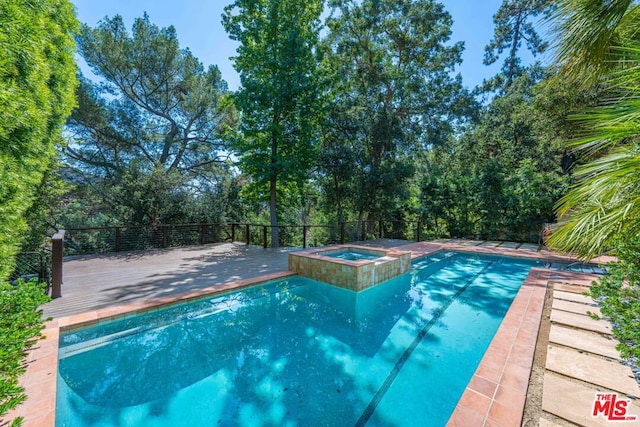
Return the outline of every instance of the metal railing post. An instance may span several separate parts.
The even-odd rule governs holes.
[[[168,230],[169,232],[168,226],[161,225],[162,235],[162,248],[166,248],[168,245]]]
[[[115,252],[120,252],[121,240],[121,227],[115,227]]]
[[[236,225],[237,224],[233,223],[231,225],[231,241],[234,242],[235,242],[236,238]]]
[[[203,245],[207,242],[206,237],[208,233],[208,225],[203,223],[203,224],[200,225],[200,244]]]
[[[45,282],[49,288],[50,284],[51,285],[50,281],[49,276],[47,273],[47,267],[46,262],[47,262],[46,258],[43,253],[38,253],[39,263],[39,279],[40,283]]]
[[[245,224],[246,240],[246,244],[249,245],[250,245],[251,238],[250,237],[250,226],[249,224]]]
[[[345,242],[345,224],[344,222],[340,222],[340,244],[344,244]]]
[[[307,230],[308,226],[307,225],[303,225],[303,248],[306,248],[307,246]]]
[[[422,239],[422,229],[421,231],[422,226],[421,221],[418,221],[417,224],[417,240],[419,243]]]
[[[63,280],[63,263],[64,241],[65,230],[59,230],[52,238],[52,280],[51,297],[55,299],[61,297],[61,288]]]
[[[267,242],[267,226],[263,226],[263,248],[267,249],[266,248],[268,247]]]

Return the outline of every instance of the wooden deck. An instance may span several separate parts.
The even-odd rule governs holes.
[[[141,252],[75,257],[64,259],[62,297],[43,305],[44,316],[56,318],[158,297],[163,297],[185,293],[197,289],[251,278],[280,271],[287,270],[287,253],[292,249],[268,249],[236,243],[221,244]]]
[[[300,249],[266,249],[237,242],[211,245],[125,253],[71,257],[64,259],[62,296],[43,306],[44,317],[57,318],[159,297],[165,297],[287,270],[288,266],[288,253]],[[501,252],[520,253],[526,256],[548,257],[552,254],[535,244],[522,244],[510,242],[501,242],[448,239],[435,242],[448,247],[463,249],[468,248],[478,252]],[[398,247],[415,243],[410,241],[389,239],[379,239],[357,243],[381,247]]]

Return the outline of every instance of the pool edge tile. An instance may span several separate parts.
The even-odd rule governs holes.
[[[480,376],[474,374],[471,379],[467,386],[470,390],[483,395],[493,400],[498,387],[498,383],[489,380]]]
[[[482,413],[472,410],[466,407],[462,407],[456,408],[456,410],[449,420],[447,424],[448,427],[466,427],[477,426],[479,427],[484,425],[486,419],[486,415]]]
[[[24,387],[27,398],[24,403],[0,418],[0,425],[6,422],[8,426],[16,417],[23,417],[23,427],[55,427],[56,387],[56,382],[58,363],[58,337],[59,329],[57,325],[43,330],[43,337],[36,342],[32,348],[27,351],[26,356],[27,369],[20,379],[20,385]]]

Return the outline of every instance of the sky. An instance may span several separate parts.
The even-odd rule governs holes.
[[[221,23],[222,10],[232,0],[183,0],[179,2],[167,0],[71,0],[75,4],[78,20],[93,27],[106,16],[112,17],[117,14],[122,16],[129,31],[135,18],[140,17],[147,11],[151,22],[161,27],[175,26],[181,48],[188,48],[207,67],[212,64],[217,65],[232,91],[239,87],[239,78],[230,59],[236,54],[237,43],[229,39]],[[489,43],[493,35],[493,17],[503,0],[441,0],[454,19],[451,42],[463,41],[465,45],[462,64],[456,71],[460,73],[466,86],[472,88],[499,72],[501,60],[491,66],[482,65],[484,46]],[[523,55],[524,61],[528,61],[529,56]],[[83,73],[87,74],[84,66]]]

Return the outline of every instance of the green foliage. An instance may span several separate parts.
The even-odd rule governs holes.
[[[506,171],[503,170],[501,157],[490,157],[479,164],[476,173],[475,178],[472,182],[472,191],[474,195],[474,199],[477,203],[478,215],[479,223],[478,234],[481,238],[490,239],[499,239],[504,240],[506,236],[503,236],[503,225],[507,211],[507,190],[504,188],[506,184],[505,180]]]
[[[7,277],[11,270],[14,256],[27,229],[24,214],[31,205],[36,189],[40,183],[54,153],[54,145],[60,141],[63,123],[74,105],[75,72],[73,32],[78,28],[72,5],[68,0],[44,0],[36,2],[27,2],[16,0],[6,0],[0,3],[0,80],[0,104],[2,112],[0,116],[0,280]]]
[[[553,6],[553,2],[549,0],[504,0],[493,18],[495,26],[494,37],[485,48],[484,64],[489,65],[495,63],[504,51],[508,49],[508,53],[504,61],[501,73],[489,81],[484,83],[484,90],[507,89],[517,76],[524,70],[518,53],[524,40],[528,51],[534,56],[545,52],[549,44],[541,38],[531,20],[540,15],[549,13]]]
[[[590,295],[600,302],[602,314],[612,322],[615,336],[622,342],[618,347],[623,357],[634,359],[640,357],[640,244],[637,231],[640,224],[639,194],[640,160],[639,127],[640,109],[638,104],[640,69],[640,41],[637,36],[640,23],[640,8],[636,2],[626,0],[622,1],[596,2],[585,0],[561,0],[554,18],[559,37],[558,54],[566,80],[573,80],[584,86],[596,83],[602,88],[596,92],[598,104],[573,117],[579,130],[569,145],[583,163],[575,168],[575,181],[573,187],[558,203],[559,226],[555,229],[548,243],[552,248],[575,253],[588,259],[612,248],[620,261],[609,266],[609,274],[591,286]]]
[[[640,92],[640,45],[634,30],[640,23],[640,7],[630,2],[613,1],[604,6],[591,2],[575,1],[581,5],[576,11],[570,10],[566,1],[560,9],[562,57],[566,62],[565,71],[570,79],[577,79],[585,75],[595,78],[601,76],[601,87],[598,105],[573,116],[580,130],[570,146],[584,163],[575,169],[575,182],[571,190],[557,203],[559,225],[549,240],[550,245],[556,249],[591,257],[613,247],[621,236],[635,235],[640,224],[639,195],[640,147],[638,143],[640,110],[637,99]],[[589,35],[577,27],[585,22],[585,17],[600,13],[608,26],[602,27],[599,22],[591,22]],[[585,73],[575,71],[576,64],[585,67]],[[608,62],[607,66],[600,66],[602,61]]]
[[[478,121],[474,123],[459,138],[436,150],[425,173],[435,176],[424,178],[423,199],[430,216],[453,237],[467,237],[537,242],[544,223],[554,222],[553,205],[566,191],[568,181],[567,170],[561,168],[564,157],[561,135],[567,121],[567,113],[583,99],[577,96],[574,88],[566,88],[560,80],[539,82],[549,74],[535,66],[523,71],[503,93],[495,97],[492,102],[481,110]],[[549,93],[554,93],[552,109],[548,104],[546,98]]]
[[[98,83],[81,78],[78,90],[78,105],[67,124],[71,137],[64,151],[66,164],[74,169],[75,179],[87,187],[82,193],[91,196],[85,203],[98,203],[113,221],[132,224],[155,224],[189,221],[189,206],[211,199],[209,195],[217,193],[230,176],[229,165],[223,157],[227,147],[225,135],[236,126],[238,116],[217,66],[206,68],[186,49],[180,49],[174,27],[158,29],[146,15],[135,20],[131,34],[127,31],[121,17],[105,18],[95,29],[84,25],[77,40],[80,52],[95,74],[104,80]]]
[[[558,170],[544,170],[536,159],[530,158],[522,160],[517,168],[507,182],[511,196],[510,205],[510,215],[507,219],[509,232],[506,238],[521,241],[539,242],[543,225],[554,221],[553,207],[558,198],[567,190],[567,178]]]
[[[71,190],[71,185],[65,181],[62,175],[61,165],[58,159],[54,159],[51,165],[44,176],[34,195],[34,202],[25,214],[25,218],[28,225],[28,230],[25,234],[24,242],[21,247],[21,251],[37,251],[41,249],[46,242],[46,237],[51,235],[57,231],[58,219],[66,197]]]
[[[324,68],[330,93],[330,106],[323,128],[320,163],[320,177],[328,210],[336,210],[341,221],[351,218],[372,220],[416,214],[405,209],[415,205],[414,176],[425,153],[434,146],[443,144],[465,119],[475,105],[463,87],[459,76],[452,76],[453,68],[461,62],[462,43],[449,43],[452,21],[442,4],[431,0],[377,1],[331,1],[332,13],[327,22],[329,31],[326,38]]]
[[[426,226],[428,231],[425,237],[461,237],[474,236],[475,210],[471,184],[472,178],[467,169],[461,167],[457,153],[444,149],[438,149],[429,153],[421,179],[420,188],[420,218]]]
[[[283,187],[302,189],[309,176],[309,172],[316,159],[316,144],[319,137],[318,123],[321,106],[317,46],[320,28],[319,18],[324,3],[320,0],[237,0],[225,8],[223,23],[231,38],[240,42],[238,56],[234,58],[234,67],[240,73],[241,86],[235,98],[243,114],[239,134],[235,139],[233,147],[239,158],[239,166],[252,180],[249,184],[250,190],[262,200],[269,202],[270,221],[273,226],[278,224],[277,199]],[[277,245],[277,227],[271,229],[275,237],[272,244]]]
[[[590,258],[614,247],[620,236],[636,234],[640,223],[640,212],[638,208],[640,157],[640,149],[637,143],[632,142],[615,147],[604,156],[576,169],[577,182],[572,188],[558,203],[559,225],[550,239],[550,243],[554,248],[578,254]]]
[[[560,141],[552,137],[554,130],[545,127],[551,120],[556,120],[561,127],[563,120],[551,114],[567,114],[562,112],[546,111],[539,107],[538,81],[545,75],[534,67],[521,72],[504,94],[495,98],[487,108],[478,127],[474,131],[473,138],[474,146],[468,150],[476,158],[470,162],[478,168],[474,180],[476,188],[474,193],[477,197],[475,205],[480,207],[480,235],[485,237],[537,242],[543,223],[554,221],[553,205],[565,191],[567,179],[560,166],[563,153]],[[570,100],[563,100],[564,105],[570,104]]]
[[[633,0],[615,0],[604,2],[599,2],[588,0],[560,0],[551,16],[551,23],[557,35],[558,43],[556,54],[558,62],[565,67],[565,76],[581,81],[585,84],[591,84],[597,81],[599,77],[617,67],[617,59],[611,48],[620,44],[621,39],[637,38],[640,22],[640,10]]]
[[[617,347],[623,358],[631,358],[640,359],[640,240],[635,237],[618,243],[616,253],[619,261],[608,265],[608,274],[602,277],[599,282],[594,282],[589,290],[590,295],[599,302],[603,316],[612,323],[614,335],[620,342]]]
[[[495,27],[493,40],[485,48],[485,65],[493,64],[507,51],[501,73],[482,85],[484,91],[496,91],[496,96],[486,105],[478,109],[476,119],[454,137],[448,138],[444,144],[436,145],[428,156],[421,172],[421,218],[432,227],[435,235],[445,232],[454,237],[464,237],[537,242],[544,223],[554,221],[553,204],[566,190],[571,157],[564,152],[562,136],[568,134],[567,113],[577,104],[583,101],[580,90],[554,77],[555,70],[542,68],[539,64],[523,67],[519,58],[523,42],[534,56],[547,50],[547,42],[541,38],[534,25],[534,19],[555,9],[552,1],[542,0],[531,1],[504,0],[494,17]]]
[[[49,300],[44,291],[44,287],[32,281],[27,283],[21,281],[16,287],[0,282],[0,416],[15,408],[26,399],[23,388],[18,383],[19,376],[25,372],[24,358],[26,349],[32,346],[43,328],[42,311],[36,308]]]

